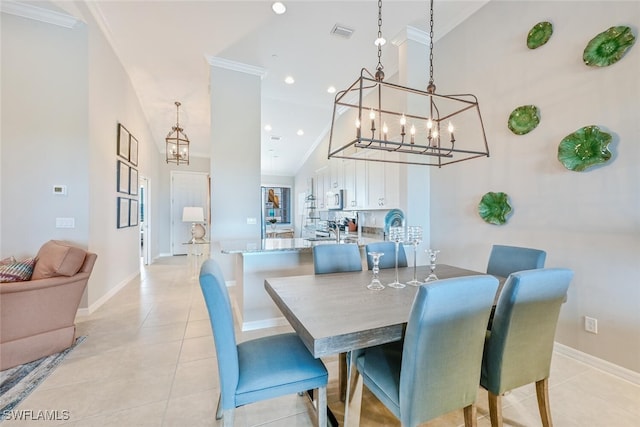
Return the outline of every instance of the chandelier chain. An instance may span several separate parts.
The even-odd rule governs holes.
[[[430,19],[429,26],[430,24],[429,45],[429,60],[430,64],[429,69],[430,76],[429,81],[429,85],[434,85],[433,70],[433,43],[434,33],[433,29],[434,25],[434,21],[433,0],[431,0],[430,5]]]
[[[381,44],[382,36],[382,0],[378,0],[378,39],[377,37],[378,44],[377,42],[378,51],[377,56],[378,54],[378,61],[377,68],[378,70],[382,70],[384,68],[381,61],[382,51],[382,42]]]

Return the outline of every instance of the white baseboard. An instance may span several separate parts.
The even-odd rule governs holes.
[[[138,271],[122,281],[92,304],[87,308],[79,308],[77,312],[77,317],[85,317],[90,315],[94,312],[104,304],[117,293],[132,280],[141,273]]]
[[[588,354],[559,343],[555,342],[554,346],[554,350],[558,353],[582,362],[590,366],[628,381],[637,385],[640,385],[640,373],[628,369]]]

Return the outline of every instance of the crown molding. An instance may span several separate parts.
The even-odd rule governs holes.
[[[406,26],[406,28],[393,38],[391,42],[395,46],[399,46],[409,40],[417,42],[425,45],[429,45],[430,41],[430,37],[428,33],[424,31],[411,26]]]
[[[262,68],[263,67],[254,66],[234,61],[222,58],[209,55],[204,55],[209,65],[227,69],[234,71],[237,71],[258,76],[262,79],[266,76],[266,69]]]
[[[4,13],[51,24],[71,29],[75,27],[81,21],[70,15],[63,13],[39,7],[33,5],[12,0],[2,0],[0,3],[0,9],[2,13]]]

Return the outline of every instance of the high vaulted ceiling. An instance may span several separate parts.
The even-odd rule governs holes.
[[[164,138],[175,123],[175,101],[181,101],[180,123],[191,140],[191,155],[208,157],[210,150],[210,127],[209,58],[214,57],[264,69],[265,75],[262,81],[262,174],[293,176],[312,150],[329,131],[332,113],[334,96],[326,91],[330,85],[341,91],[355,81],[363,67],[374,71],[377,63],[377,49],[374,45],[378,30],[378,2],[369,0],[339,1],[285,0],[286,14],[277,15],[271,10],[272,1],[153,0],[135,1],[98,0],[87,3],[130,76],[159,149],[164,152]],[[388,43],[383,47],[382,60],[387,77],[397,70],[396,47],[391,43],[411,26],[428,34],[429,4],[428,0],[416,1],[384,0],[382,6],[382,32]],[[489,1],[436,0],[434,8],[435,40],[441,37]],[[336,24],[354,29],[352,36],[347,39],[330,33]],[[287,85],[284,80],[290,74],[296,81]],[[65,1],[56,4],[64,9]],[[269,124],[272,131],[263,130]]]

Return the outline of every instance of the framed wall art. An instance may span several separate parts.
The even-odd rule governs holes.
[[[130,169],[129,190],[129,194],[137,196],[138,194],[138,173],[137,169],[131,167]]]
[[[133,227],[138,225],[138,201],[134,199],[130,199],[129,212],[129,217],[128,226]]]
[[[138,164],[138,141],[134,136],[130,134],[129,147],[129,160],[132,165],[137,166]]]
[[[126,128],[122,124],[118,124],[117,143],[117,155],[122,158],[126,160],[130,160],[130,134]],[[136,151],[136,163],[137,161],[137,149]]]
[[[130,190],[130,167],[122,161],[118,160],[117,163],[117,191],[120,193],[129,194]],[[137,171],[136,173],[136,181],[137,179]]]
[[[117,228],[125,228],[129,226],[130,220],[130,199],[122,197],[117,197]]]

